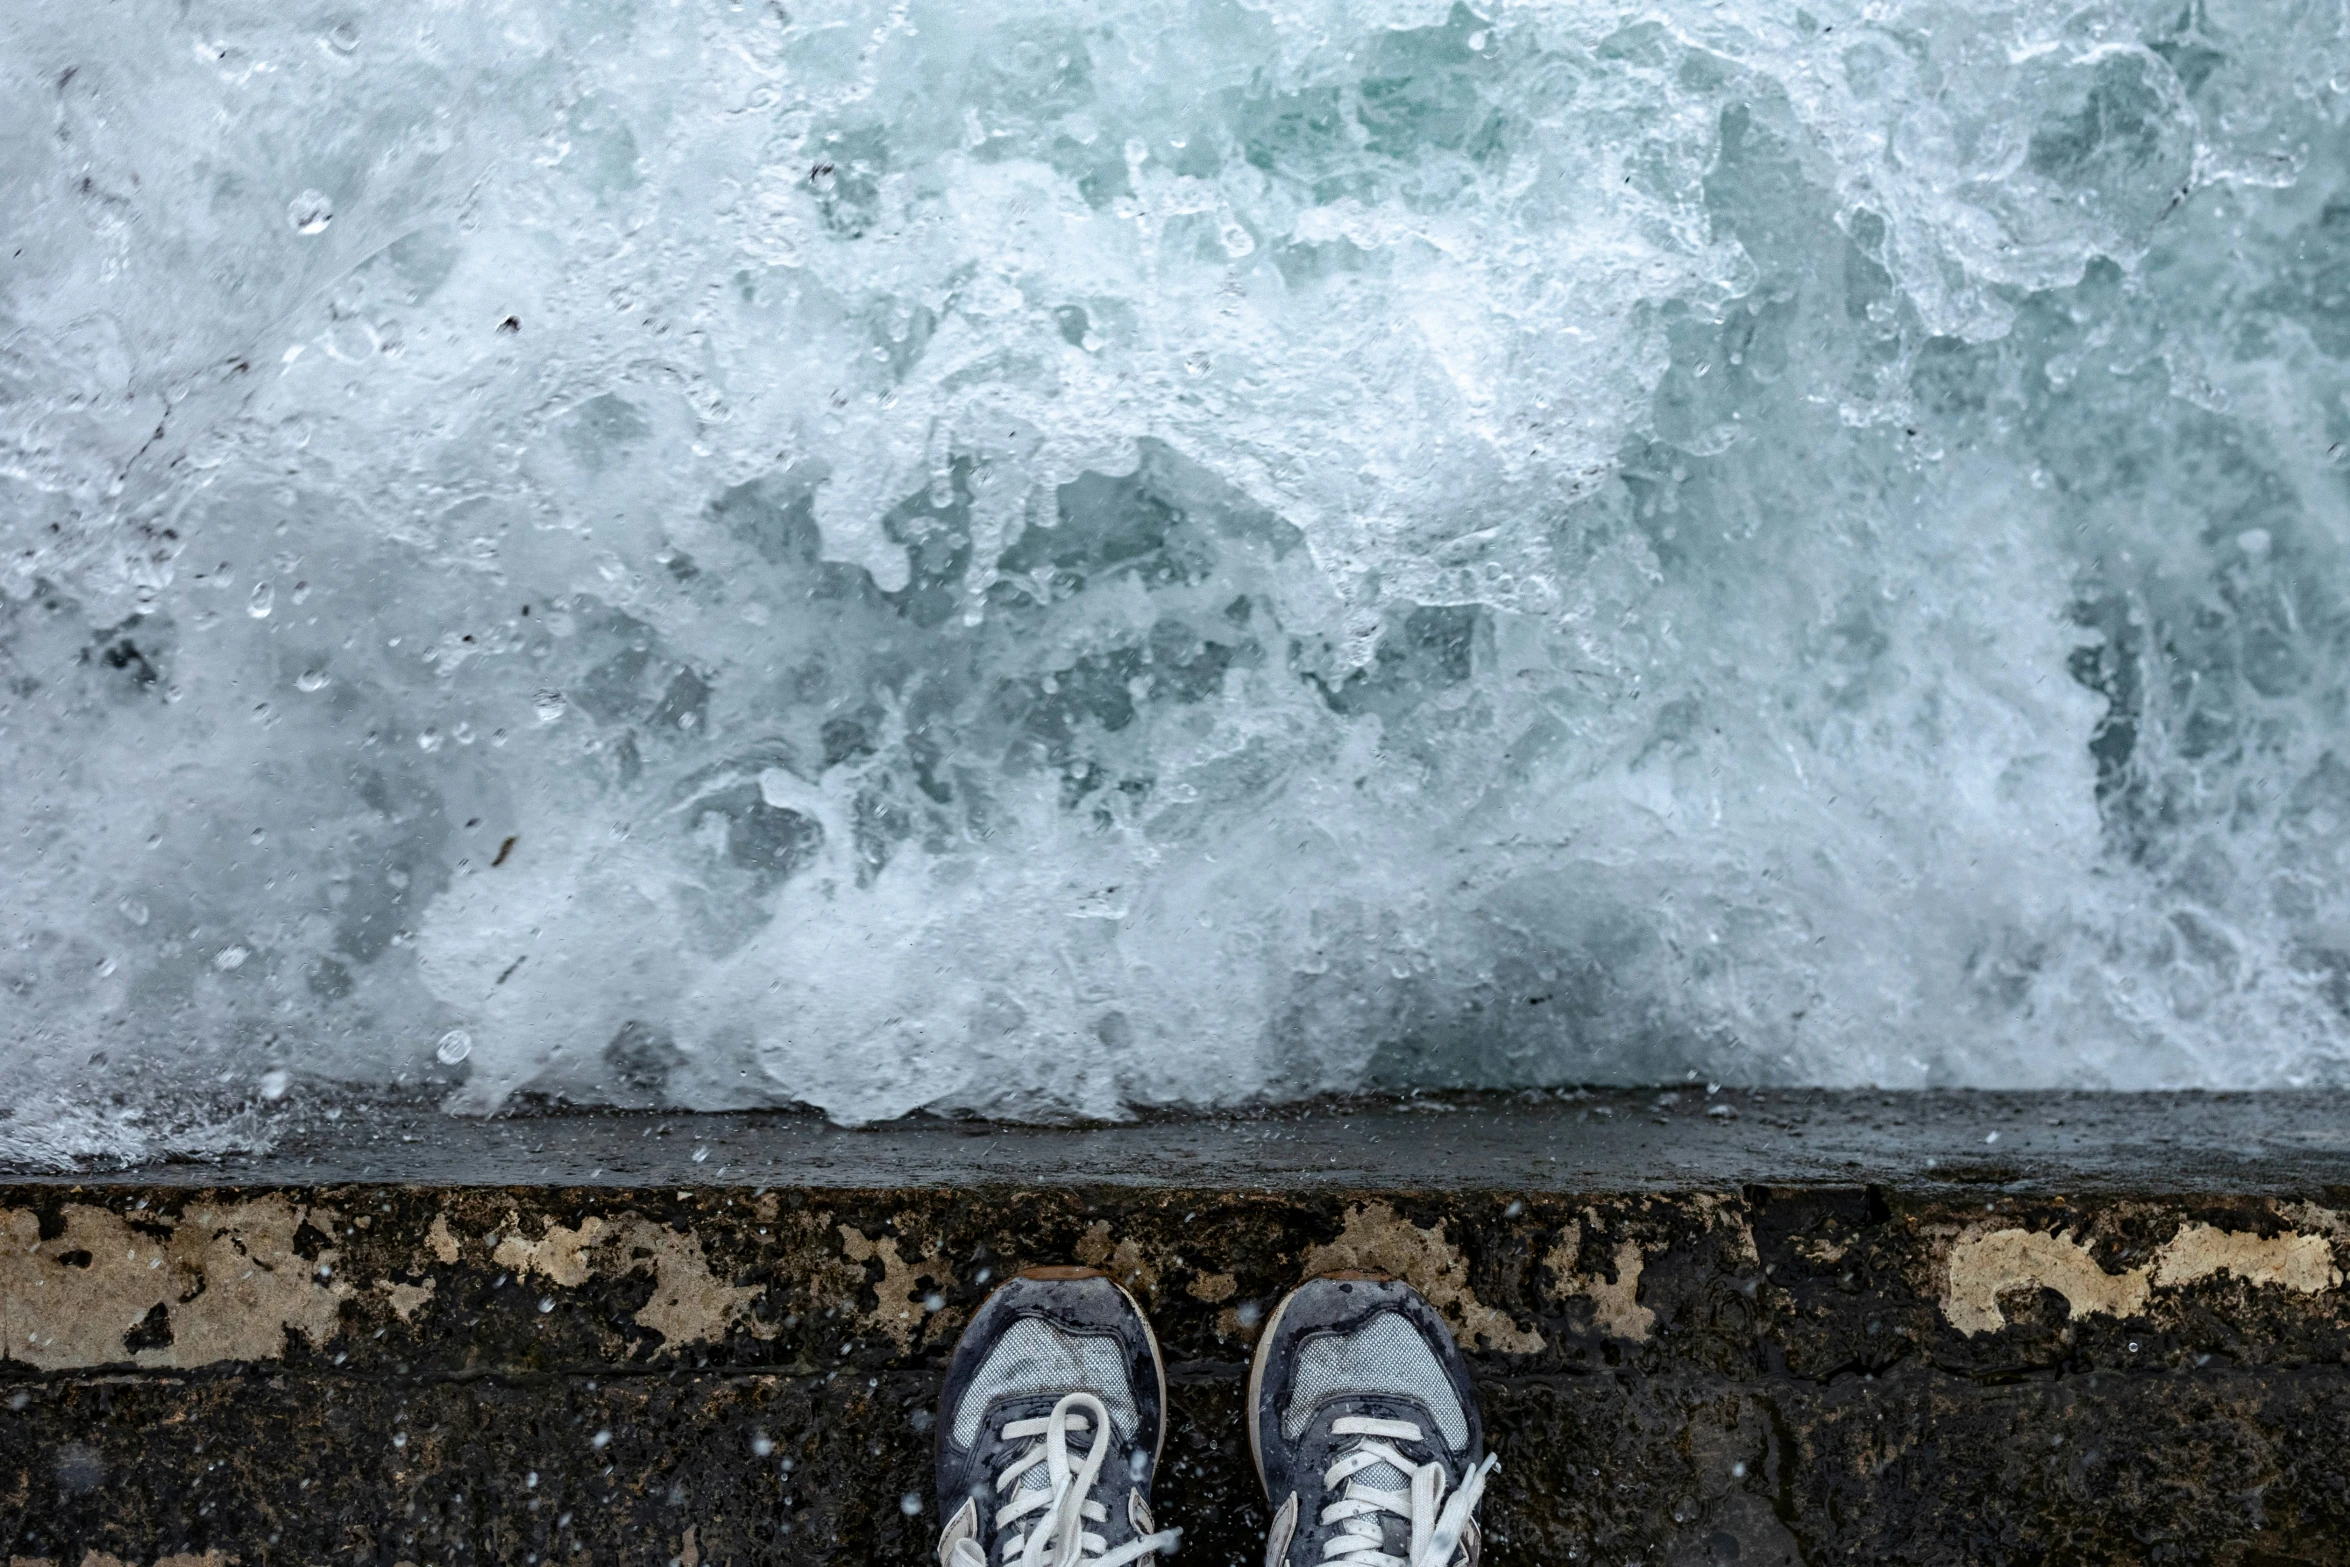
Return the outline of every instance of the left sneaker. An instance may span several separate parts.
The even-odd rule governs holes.
[[[1484,1453],[1480,1415],[1468,1367],[1443,1320],[1409,1284],[1356,1272],[1312,1279],[1283,1299],[1259,1338],[1248,1384],[1251,1449],[1274,1517],[1266,1546],[1265,1567],[1477,1567],[1480,1541],[1474,1513],[1496,1459]]]
[[[937,1481],[940,1515],[948,1520],[937,1547],[939,1567],[1127,1567],[1173,1549],[1181,1531],[1155,1530],[1147,1500],[1165,1432],[1165,1376],[1155,1336],[1135,1299],[1109,1277],[1086,1267],[1031,1268],[1007,1282],[985,1301],[963,1334],[949,1366],[938,1418]]]

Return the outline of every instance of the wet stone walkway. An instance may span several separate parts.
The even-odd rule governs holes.
[[[1044,1131],[925,1120],[851,1133],[803,1117],[603,1115],[455,1122],[389,1109],[289,1137],[269,1156],[103,1174],[0,1176],[0,1553],[8,1567],[906,1562],[931,1558],[930,1413],[946,1354],[990,1284],[1023,1265],[1080,1259],[1121,1277],[1149,1306],[1172,1366],[1173,1428],[1154,1505],[1194,1567],[1258,1562],[1265,1519],[1238,1424],[1246,1355],[1268,1305],[1298,1277],[1341,1266],[1400,1274],[1432,1300],[1473,1355],[1502,1467],[1487,1495],[1488,1563],[2340,1563],[2350,1548],[2350,1096],[1755,1095],[1678,1091],[1324,1105],[1267,1117]]]

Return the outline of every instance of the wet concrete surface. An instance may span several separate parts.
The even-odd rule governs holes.
[[[929,1122],[848,1133],[801,1117],[610,1115],[457,1123],[357,1113],[255,1159],[0,1183],[0,1560],[59,1564],[558,1562],[745,1563],[929,1559],[928,1414],[953,1339],[992,1284],[1023,1264],[1080,1259],[1120,1276],[1146,1301],[1173,1363],[1173,1428],[1156,1502],[1194,1564],[1255,1562],[1264,1521],[1237,1416],[1248,1346],[1272,1301],[1305,1273],[1362,1266],[1412,1279],[1472,1353],[1503,1467],[1486,1504],[1490,1562],[2350,1562],[2350,1100],[2343,1096],[1709,1095],[1701,1087],[1638,1094],[1325,1106],[1263,1118],[1044,1131]]]
[[[850,1186],[957,1186],[980,1180],[1154,1184],[1180,1179],[1222,1186],[1271,1181],[1290,1188],[1385,1185],[1437,1190],[1513,1184],[1555,1190],[1597,1180],[1614,1189],[1665,1189],[1778,1180],[2130,1187],[2158,1170],[2170,1190],[2267,1191],[2350,1180],[2350,1092],[2104,1094],[1717,1089],[1694,1083],[1661,1088],[1332,1101],[1244,1116],[1151,1119],[1124,1126],[1038,1127],[920,1117],[863,1129],[838,1128],[811,1114],[537,1113],[478,1120],[443,1116],[424,1102],[350,1097],[287,1110],[270,1153],[146,1168],[130,1176],[143,1184],[314,1184],[385,1179],[439,1185],[787,1182]],[[90,1180],[108,1176],[26,1170],[25,1179]]]

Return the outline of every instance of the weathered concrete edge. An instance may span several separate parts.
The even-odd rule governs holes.
[[[1441,1095],[1324,1102],[1241,1116],[1149,1119],[1123,1126],[1034,1127],[924,1118],[853,1130],[804,1114],[623,1111],[454,1119],[416,1101],[306,1099],[257,1129],[272,1151],[122,1170],[0,1172],[17,1185],[315,1187],[365,1181],[425,1186],[801,1186],[840,1189],[961,1189],[980,1184],[1316,1190],[1724,1191],[1752,1184],[1888,1184],[1915,1191],[1949,1188],[2312,1196],[2350,1185],[2350,1090],[2141,1094],[1748,1090],[1685,1084],[1663,1089]]]
[[[813,1159],[776,1181],[681,1152],[683,1182],[294,1181],[287,1166],[233,1186],[123,1177],[0,1188],[0,1405],[0,1554],[67,1567],[446,1560],[641,1562],[643,1541],[718,1564],[919,1558],[930,1522],[896,1507],[925,1484],[923,1415],[948,1346],[991,1283],[1024,1262],[1081,1259],[1118,1274],[1146,1300],[1177,1369],[1175,1455],[1157,1498],[1207,1562],[1246,1560],[1261,1522],[1244,1456],[1230,1449],[1240,1370],[1265,1305],[1303,1272],[1348,1265],[1403,1274],[1434,1300],[1472,1354],[1509,1476],[1487,1510],[1495,1558],[1769,1562],[2133,1560],[2164,1539],[2188,1562],[2329,1562],[2350,1532],[2350,1240],[2338,1161],[2321,1153],[2270,1165],[2266,1192],[2166,1180],[2161,1160],[2108,1158],[2102,1180],[2071,1183],[2054,1157],[1987,1181],[1859,1180],[1798,1160],[1710,1184],[1633,1153],[1617,1116],[1473,1124],[1457,1111],[1349,1119],[1299,1135],[1240,1122],[1240,1154],[1142,1179],[1104,1179],[1092,1155],[972,1181],[849,1184]],[[1281,1171],[1303,1148],[1349,1156],[1372,1180]],[[1430,1160],[1451,1162],[1453,1182],[1414,1184]],[[2165,1509],[2182,1485],[2211,1505]]]

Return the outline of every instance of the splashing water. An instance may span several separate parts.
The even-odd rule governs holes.
[[[453,1108],[486,1112],[521,1092],[695,1108],[806,1101],[847,1122],[927,1107],[1055,1117],[1383,1086],[1712,1078],[1838,1084],[2266,1085],[2350,1079],[2350,27],[2340,0],[1489,4],[1354,0],[1122,5],[1069,20],[998,2],[216,4],[20,2],[1,23],[0,748],[8,1152],[135,1150],[139,1109],[210,1084],[273,1101],[302,1079],[447,1083]]]

